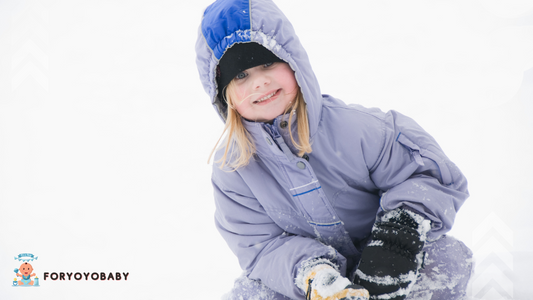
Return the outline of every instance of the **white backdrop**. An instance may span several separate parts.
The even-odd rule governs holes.
[[[132,0],[128,1],[62,0],[25,1],[0,0],[0,299],[220,299],[240,273],[237,261],[213,227],[214,208],[207,158],[224,126],[215,113],[199,81],[195,63],[194,45],[202,11],[211,1]],[[461,210],[451,234],[461,239],[476,252],[477,270],[469,295],[475,299],[532,299],[531,270],[533,266],[532,214],[533,204],[533,0],[326,1],[278,0],[278,4],[290,19],[309,54],[323,93],[331,94],[347,102],[401,111],[415,119],[437,139],[447,154],[469,178],[471,197]],[[31,253],[39,257],[32,263],[42,285],[38,288],[12,288],[13,270],[21,265],[13,258],[20,253]],[[43,280],[44,272],[129,272],[128,281]]]

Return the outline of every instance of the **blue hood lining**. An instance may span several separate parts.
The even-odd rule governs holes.
[[[230,5],[224,1],[216,1],[205,10],[202,22],[201,29],[208,45],[213,51],[216,58],[220,59],[229,45],[241,42],[251,42],[250,32],[251,28],[250,0],[242,0],[236,1]]]

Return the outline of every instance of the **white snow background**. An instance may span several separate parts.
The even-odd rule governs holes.
[[[224,128],[202,88],[196,68],[194,48],[202,11],[211,1],[132,0],[128,1],[68,0],[17,1],[0,0],[0,299],[220,299],[241,272],[237,261],[213,225],[214,206],[207,157]],[[473,299],[533,299],[531,276],[533,265],[532,216],[533,200],[533,0],[326,1],[278,0],[278,4],[290,19],[309,55],[323,91],[347,102],[400,111],[420,122],[468,177],[471,196],[460,211],[451,234],[462,240],[476,252],[477,270],[468,295]],[[32,263],[41,282],[40,288],[12,288],[13,269],[21,265],[13,257],[21,253],[32,253],[39,257]],[[128,281],[43,280],[43,272],[129,272]]]

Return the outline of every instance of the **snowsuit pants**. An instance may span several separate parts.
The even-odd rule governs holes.
[[[473,270],[472,251],[460,241],[450,236],[445,235],[433,242],[426,244],[423,251],[426,251],[427,255],[425,262],[425,268],[420,271],[420,276],[411,291],[406,300],[456,300],[466,298],[467,285],[471,276]],[[289,298],[270,289],[259,281],[249,279],[245,276],[240,276],[235,282],[233,289],[223,297],[223,300],[239,300],[243,299],[250,300],[288,300]]]

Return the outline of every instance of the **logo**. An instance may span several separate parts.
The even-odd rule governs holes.
[[[28,253],[22,253],[17,256],[15,256],[15,260],[23,263],[19,267],[14,269],[15,274],[15,278],[13,280],[12,287],[39,287],[39,279],[34,271],[33,265],[28,263],[38,259],[38,257],[32,254]]]
[[[115,281],[113,282],[127,281],[130,274],[129,272],[114,272],[106,271],[96,272],[92,271],[86,272],[81,271],[61,272],[51,272],[48,270],[44,270],[44,272],[38,272],[43,275],[42,281],[34,271],[34,262],[39,258],[32,253],[21,253],[14,257],[17,262],[17,266],[14,270],[15,276],[12,283],[12,287],[39,287],[41,281],[50,282],[48,281],[57,282],[86,281]]]

